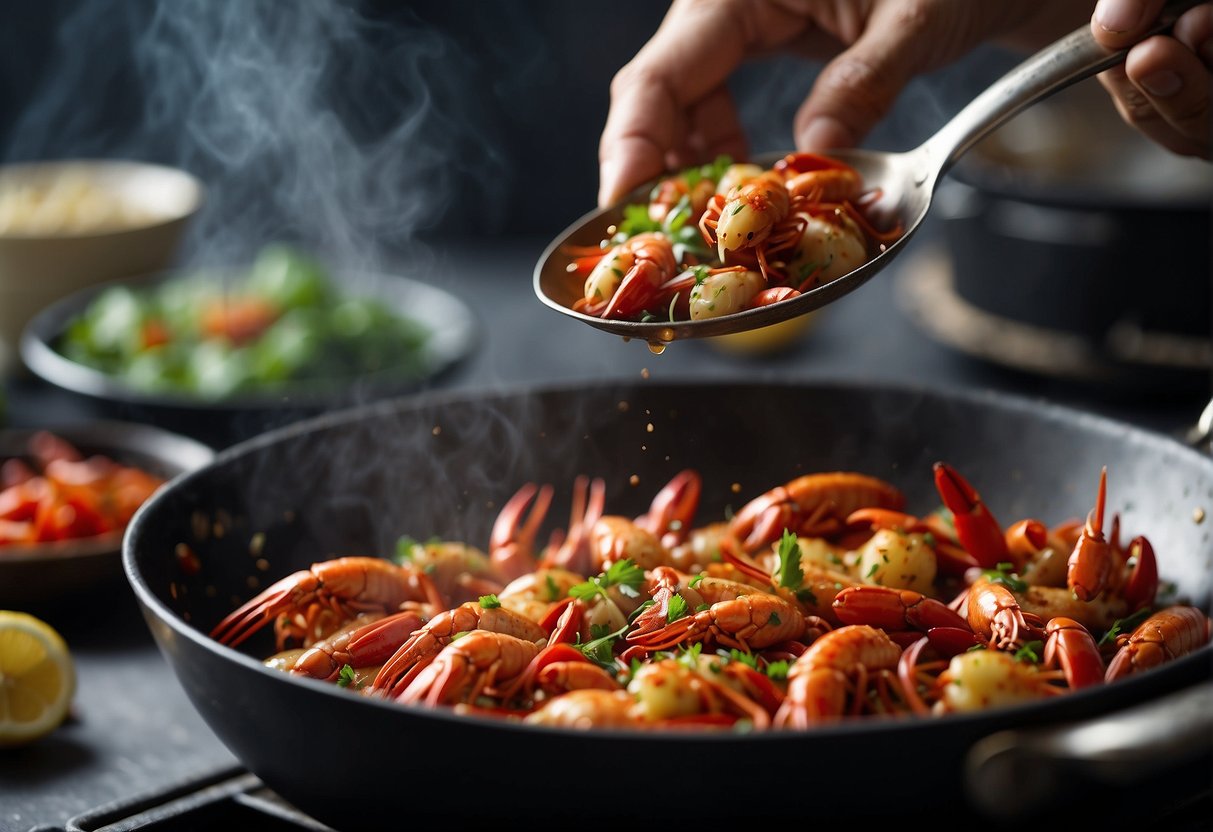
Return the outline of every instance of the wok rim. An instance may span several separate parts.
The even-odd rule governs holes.
[[[590,731],[522,723],[518,721],[355,696],[327,682],[283,673],[236,649],[220,644],[167,606],[151,590],[139,570],[134,546],[151,514],[176,491],[187,488],[230,461],[295,437],[393,413],[414,412],[461,403],[628,389],[699,389],[720,386],[829,390],[929,397],[977,408],[992,408],[1024,418],[1054,421],[1122,441],[1126,438],[1188,456],[1213,474],[1213,458],[1166,434],[1058,403],[990,389],[970,390],[948,385],[827,377],[816,380],[757,381],[740,378],[696,379],[654,382],[619,379],[593,383],[507,384],[489,391],[445,390],[388,399],[337,410],[277,428],[221,450],[207,464],[172,479],[140,507],[128,525],[122,541],[122,568],[141,606],[158,621],[216,659],[276,679],[275,684],[303,685],[307,691],[375,707],[412,719],[435,720],[461,726],[581,739],[632,742],[640,739],[698,743],[805,742],[816,736],[834,738],[884,732],[891,736],[936,728],[945,723],[959,730],[989,722],[998,727],[1026,728],[1068,721],[1061,713],[1090,701],[1092,707],[1086,721],[1093,722],[1121,710],[1154,701],[1158,695],[1131,697],[1132,690],[1149,686],[1162,674],[1182,678],[1203,661],[1207,678],[1213,671],[1213,640],[1189,654],[1150,671],[1115,682],[1114,696],[1107,685],[1094,686],[1056,697],[969,713],[953,713],[943,716],[853,720],[820,726],[810,730],[730,731],[646,730],[597,728]],[[1131,699],[1129,705],[1107,706],[1108,699]],[[1212,597],[1201,608],[1208,613]]]

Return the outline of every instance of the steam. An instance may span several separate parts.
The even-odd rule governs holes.
[[[356,4],[301,0],[288,6],[266,0],[217,3],[206,0],[163,0],[156,4],[84,4],[60,25],[56,68],[14,129],[6,158],[46,157],[48,148],[67,144],[72,155],[122,156],[179,165],[203,178],[209,201],[191,231],[188,260],[212,264],[246,262],[262,244],[281,239],[298,241],[344,268],[368,269],[378,265],[385,251],[412,247],[449,214],[459,177],[472,175],[461,160],[475,160],[475,177],[504,179],[505,159],[473,113],[480,105],[467,89],[477,55],[456,48],[449,36],[404,9],[389,22],[366,17]],[[113,130],[97,131],[97,110],[132,109]],[[505,188],[478,208],[493,217],[505,211]]]

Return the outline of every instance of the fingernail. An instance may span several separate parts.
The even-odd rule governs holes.
[[[1183,85],[1182,79],[1176,73],[1165,70],[1143,77],[1140,82],[1141,86],[1153,97],[1162,98],[1173,96],[1179,92]]]
[[[849,147],[855,144],[850,130],[836,118],[829,116],[820,116],[810,121],[801,134],[799,144],[802,149],[811,152],[823,152],[832,148]]]
[[[1141,4],[1135,0],[1099,0],[1094,13],[1095,20],[1104,30],[1113,33],[1124,33],[1135,29],[1140,22],[1142,14]]]

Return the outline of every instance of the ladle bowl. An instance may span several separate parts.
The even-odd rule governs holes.
[[[661,352],[669,342],[680,339],[717,336],[760,328],[812,312],[858,288],[887,266],[904,250],[930,209],[935,188],[942,175],[977,142],[1025,108],[1069,86],[1124,61],[1129,47],[1111,52],[1098,44],[1086,25],[1034,54],[987,88],[921,146],[899,153],[860,149],[831,149],[829,155],[857,169],[866,189],[879,191],[879,197],[866,210],[880,223],[901,222],[905,232],[874,258],[843,276],[784,301],[713,318],[641,322],[593,317],[572,308],[582,293],[581,281],[572,277],[567,269],[573,258],[567,253],[571,247],[598,247],[610,234],[607,229],[622,221],[625,205],[647,202],[654,182],[636,189],[617,204],[588,213],[560,234],[543,253],[534,272],[534,289],[541,303],[610,334],[646,341],[654,352]],[[1138,41],[1169,30],[1179,16],[1201,0],[1180,0],[1166,3],[1154,25],[1142,34]],[[753,161],[769,167],[784,154],[769,154]]]

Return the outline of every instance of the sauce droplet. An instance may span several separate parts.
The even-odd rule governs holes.
[[[639,484],[639,476],[634,474],[629,477],[629,481],[630,485],[635,486]]]
[[[660,341],[648,341],[648,348],[651,353],[655,355],[660,355],[665,351],[667,344]]]

